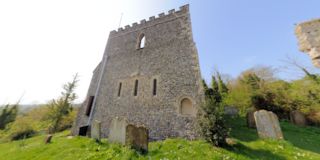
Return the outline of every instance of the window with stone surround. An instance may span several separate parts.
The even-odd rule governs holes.
[[[88,100],[88,101],[86,109],[86,113],[85,113],[88,117],[90,115],[93,103],[94,99],[94,96],[90,96]]]
[[[153,79],[153,95],[155,96],[157,93],[157,79]]]
[[[138,80],[135,80],[134,92],[134,96],[137,96],[138,92]]]
[[[145,46],[145,37],[144,33],[141,33],[138,38],[137,49],[143,49]]]
[[[122,96],[121,95],[121,92],[122,84],[120,81],[118,91],[118,97]]]

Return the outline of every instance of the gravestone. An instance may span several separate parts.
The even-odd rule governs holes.
[[[45,144],[51,143],[51,141],[53,136],[50,134],[46,136],[45,140]]]
[[[110,129],[108,139],[111,142],[115,143],[119,143],[123,145],[127,144],[126,143],[126,128],[128,124],[128,122],[126,121],[128,120],[116,117],[112,120],[110,127]]]
[[[279,139],[283,139],[283,135],[281,130],[278,118],[274,113],[269,111],[263,110],[259,110],[254,113],[254,115],[257,131],[260,138],[268,138]]]
[[[96,139],[98,141],[100,141],[101,137],[101,122],[96,120],[95,120],[92,125],[91,128],[91,138]]]
[[[247,110],[246,119],[247,123],[247,127],[252,128],[256,128],[255,120],[254,116],[254,112],[257,110],[253,108],[251,108]]]
[[[231,106],[226,106],[225,105],[224,110],[225,115],[228,115],[233,117],[238,116],[239,112],[239,109],[237,107]]]
[[[146,153],[148,150],[148,129],[143,126],[137,126],[130,124],[126,127],[126,145],[130,146],[136,150],[142,152],[142,153]]]
[[[292,123],[299,126],[306,126],[306,118],[304,114],[302,112],[295,110],[296,111],[291,111],[290,114],[290,119],[291,123]]]

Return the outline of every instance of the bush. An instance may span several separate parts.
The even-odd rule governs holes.
[[[306,117],[308,121],[308,123],[312,124],[310,125],[320,126],[320,111],[312,110],[306,115]]]
[[[70,129],[71,128],[76,117],[76,112],[78,112],[74,109],[72,109],[72,110],[69,114],[64,116],[61,120],[57,128],[57,132],[63,131],[67,129]]]
[[[11,124],[10,124],[8,132],[9,139],[12,140],[17,140],[31,137],[32,136],[36,133],[36,131],[32,125],[33,125],[32,121],[27,117],[21,117],[23,116],[16,118],[16,121]]]
[[[224,116],[224,112],[223,105],[224,107],[223,98],[222,94],[227,94],[227,88],[225,88],[226,92],[219,92],[219,86],[213,75],[212,80],[212,88],[210,88],[206,85],[205,81],[203,81],[203,85],[205,96],[205,100],[201,106],[201,108],[198,112],[198,118],[197,120],[200,134],[205,140],[213,145],[218,146],[222,146],[226,145],[226,139],[229,135],[229,133],[230,129],[225,126]],[[220,84],[223,81],[219,81]]]
[[[19,104],[18,103],[12,106],[8,104],[4,106],[5,107],[1,110],[0,117],[0,130],[1,130],[5,129],[7,125],[15,120],[17,115],[18,111]]]
[[[224,119],[224,113],[223,108],[221,104],[217,104],[211,99],[207,99],[201,106],[202,110],[198,112],[198,120],[199,130],[202,137],[207,141],[212,144],[216,146],[225,146],[226,144],[226,139],[229,135],[230,129],[226,127]]]

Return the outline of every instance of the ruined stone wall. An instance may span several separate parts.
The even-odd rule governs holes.
[[[306,52],[310,57],[311,58],[313,63],[316,67],[320,67],[320,19],[315,19],[317,20],[313,20],[306,22],[298,24],[296,28],[296,35],[298,39],[299,45],[299,47],[302,52]]]
[[[101,83],[101,87],[97,97],[96,106],[93,112],[93,120],[97,120],[101,121],[102,131],[102,136],[107,138],[109,131],[109,125],[114,117],[126,118],[130,123],[144,125],[149,129],[149,135],[151,139],[163,139],[169,137],[185,137],[191,139],[196,137],[194,126],[196,114],[188,115],[182,115],[180,110],[181,102],[184,98],[188,98],[192,103],[196,112],[203,96],[201,85],[201,79],[198,56],[194,41],[192,36],[191,23],[189,12],[189,5],[180,7],[179,11],[170,10],[168,14],[159,14],[159,17],[150,17],[148,21],[142,20],[139,24],[135,23],[130,26],[126,26],[115,31],[111,31],[105,53],[108,57],[103,78]],[[86,102],[84,104],[80,110],[74,130],[74,134],[78,133],[78,128],[85,125],[87,118],[84,114]],[[145,35],[145,47],[142,49],[137,49],[137,44],[142,33]],[[93,78],[87,96],[94,95],[97,79]],[[157,94],[153,96],[153,80],[157,79]],[[138,89],[137,96],[134,96],[134,88],[136,79],[138,82]],[[119,84],[122,83],[121,91],[121,95],[118,97]]]

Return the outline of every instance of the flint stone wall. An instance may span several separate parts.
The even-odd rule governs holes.
[[[314,19],[316,20],[312,20],[298,24],[295,31],[298,41],[299,45],[299,49],[303,52],[307,53],[310,57],[311,58],[313,63],[316,67],[320,67],[320,19]]]
[[[132,124],[144,124],[149,130],[149,135],[151,140],[160,140],[169,137],[184,137],[192,140],[198,136],[195,130],[195,116],[189,115],[182,115],[180,112],[180,106],[182,99],[188,98],[192,101],[193,107],[197,110],[203,97],[203,94],[197,50],[193,40],[189,10],[189,5],[180,7],[178,11],[171,10],[168,14],[159,14],[159,17],[150,17],[149,21],[142,20],[139,24],[135,23],[131,26],[127,26],[116,31],[110,32],[104,56],[108,57],[106,65],[104,69],[99,68],[101,64],[95,69],[87,96],[95,96],[99,72],[104,72],[99,92],[96,98],[96,106],[92,111],[93,120],[97,120],[101,121],[101,137],[107,137],[110,131],[111,122],[114,117],[125,118]],[[79,127],[86,125],[88,122],[88,118],[85,114],[86,107],[88,102],[85,101],[79,111],[72,133],[76,136],[79,131]],[[141,34],[145,34],[145,48],[136,50],[138,38]],[[157,95],[152,95],[152,81],[157,78]],[[138,93],[136,97],[133,94],[135,80],[138,80]],[[118,97],[119,84],[122,83],[121,93]]]

